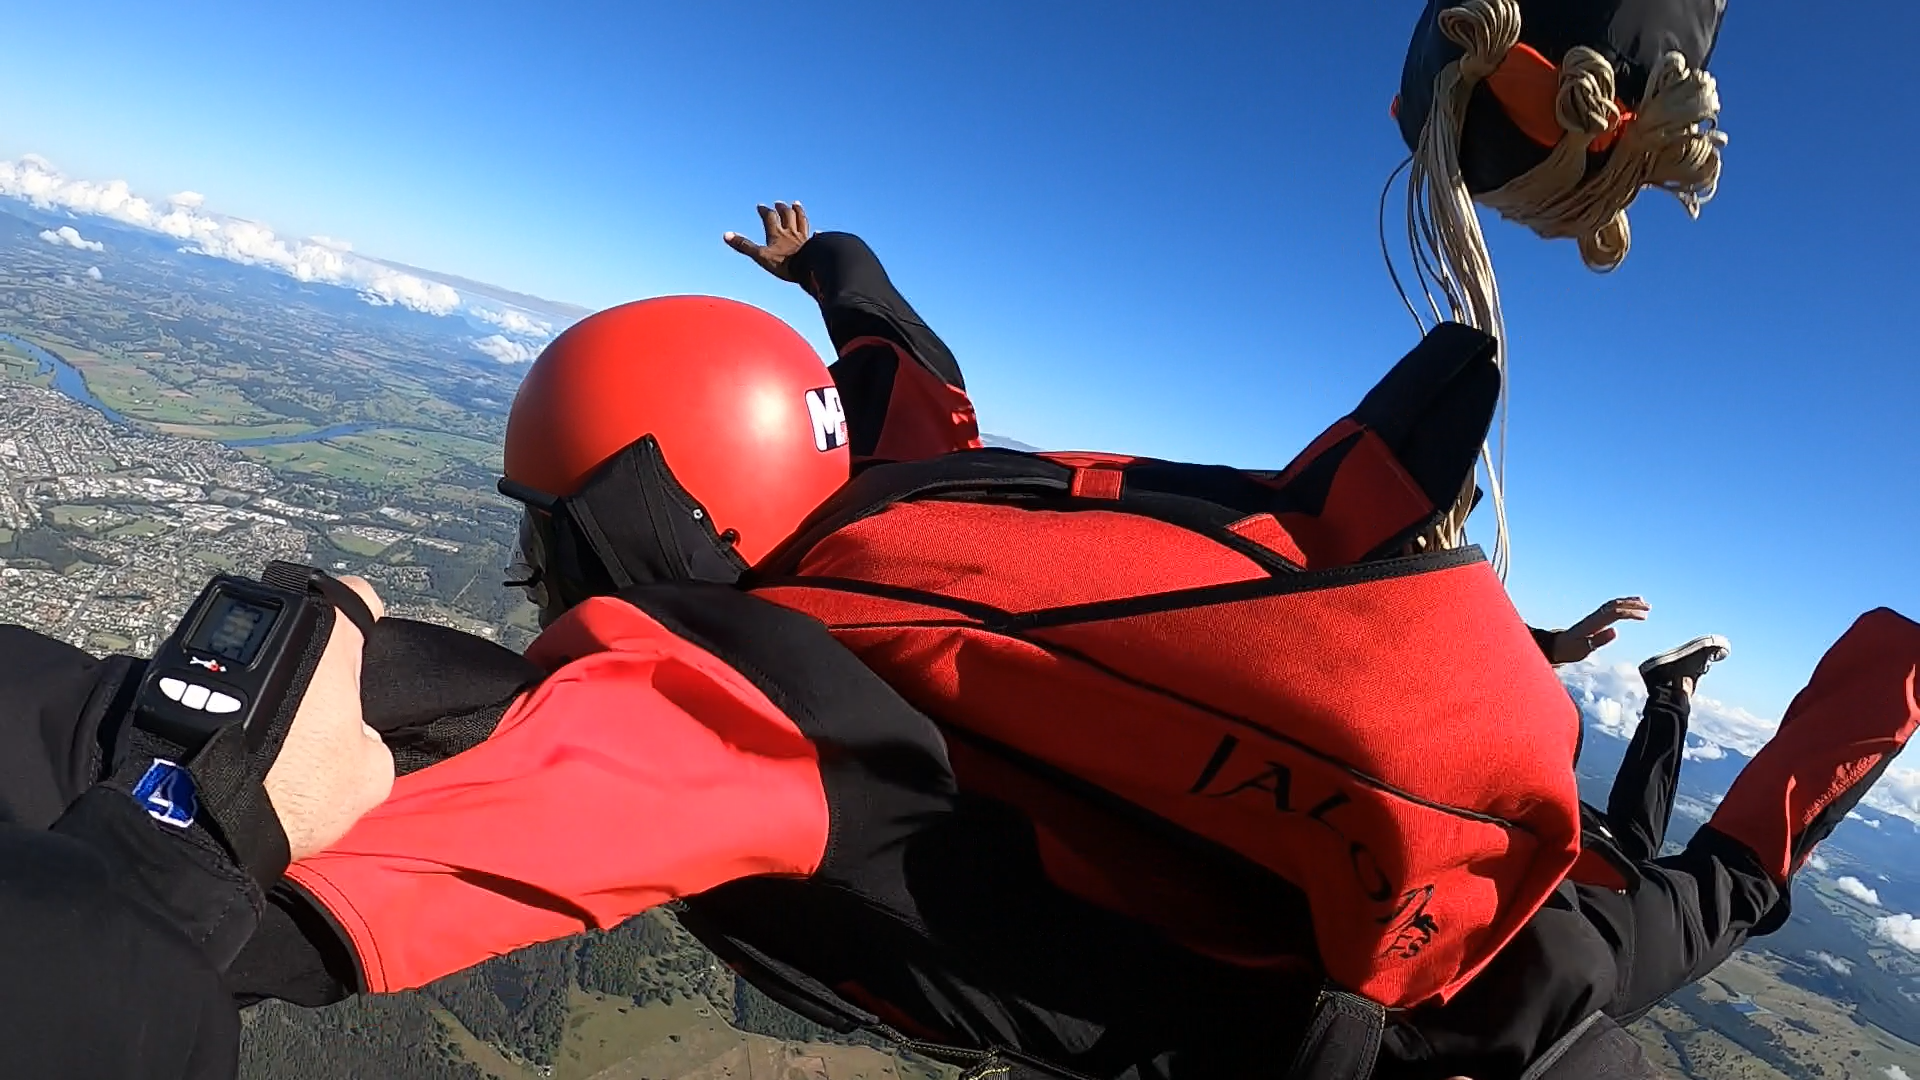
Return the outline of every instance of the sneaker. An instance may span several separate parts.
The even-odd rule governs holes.
[[[1731,651],[1728,639],[1719,635],[1706,635],[1689,641],[1677,647],[1647,659],[1638,667],[1644,682],[1650,687],[1660,683],[1671,683],[1683,678],[1691,678],[1697,682],[1713,664],[1727,659]]]

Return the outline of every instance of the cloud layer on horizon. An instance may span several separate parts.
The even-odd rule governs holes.
[[[1634,664],[1609,664],[1588,660],[1560,668],[1559,675],[1597,732],[1623,740],[1631,738],[1648,695]],[[1731,751],[1751,758],[1777,730],[1779,720],[1762,718],[1745,709],[1696,693],[1691,702],[1688,744],[1683,756],[1688,760],[1714,760]],[[1920,768],[1902,767],[1897,759],[1861,802],[1862,806],[1920,823]],[[1879,827],[1878,822],[1861,816],[1859,820],[1870,827]]]
[[[205,196],[187,190],[158,203],[133,193],[125,180],[99,182],[69,178],[43,157],[29,153],[17,161],[0,161],[0,195],[31,203],[36,208],[104,218],[179,240],[183,250],[246,265],[266,268],[304,281],[354,289],[364,301],[377,306],[396,306],[437,316],[464,315],[501,331],[472,342],[474,349],[506,364],[529,359],[557,332],[550,323],[517,310],[465,296],[449,285],[400,271],[354,253],[352,244],[329,237],[285,239],[263,224],[205,210]],[[85,240],[72,225],[42,232],[46,241],[89,251],[105,250],[101,242]]]

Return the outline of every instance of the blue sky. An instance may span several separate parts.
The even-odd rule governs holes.
[[[720,232],[750,227],[756,200],[802,198],[818,226],[860,231],[966,365],[986,427],[1030,442],[1275,466],[1353,404],[1414,338],[1380,265],[1374,229],[1379,184],[1404,153],[1387,113],[1416,4],[654,4],[632,5],[105,3],[78,1],[9,12],[0,157],[37,151],[77,178],[127,178],[144,195],[197,190],[219,211],[263,219],[285,234],[348,237],[364,251],[595,307],[657,292],[721,292],[772,307],[819,338],[806,299],[723,248]],[[1509,466],[1516,602],[1533,621],[1562,626],[1612,594],[1644,593],[1656,611],[1603,656],[1626,663],[1699,632],[1727,633],[1737,652],[1704,689],[1775,716],[1826,645],[1862,610],[1884,603],[1920,615],[1920,443],[1914,436],[1920,377],[1900,309],[1914,286],[1915,216],[1893,200],[1912,185],[1913,131],[1898,45],[1920,33],[1920,12],[1888,0],[1823,10],[1816,34],[1795,11],[1736,0],[1715,60],[1731,142],[1721,196],[1693,223],[1665,196],[1642,197],[1627,265],[1606,278],[1585,272],[1572,248],[1488,223],[1508,313],[1513,371]]]

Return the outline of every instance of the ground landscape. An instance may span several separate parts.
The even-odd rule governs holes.
[[[396,614],[443,622],[521,648],[535,630],[530,607],[499,582],[510,555],[515,508],[493,490],[506,407],[523,367],[475,346],[489,327],[191,253],[154,234],[0,200],[0,615],[96,652],[149,652],[212,572],[257,572],[268,558],[292,558],[369,578]],[[353,1077],[774,1080],[937,1077],[951,1071],[903,1052],[818,1029],[744,986],[660,910],[615,929],[499,958],[415,993],[359,1000],[316,1011],[266,1004],[246,1013],[245,1076],[313,1080]],[[1673,1074],[1701,1080],[1899,1080],[1920,1075],[1920,944],[1885,932],[1887,913],[1920,911],[1920,834],[1908,820],[1866,812],[1842,828],[1797,892],[1790,925],[1652,1013],[1633,1030]],[[1738,762],[1734,755],[1690,763],[1681,817],[1703,821]],[[1620,743],[1596,736],[1581,765],[1588,797],[1602,796]],[[42,236],[76,223],[95,249]],[[543,313],[558,320],[578,313],[553,304]]]

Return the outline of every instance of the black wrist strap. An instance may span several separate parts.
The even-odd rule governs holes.
[[[364,636],[371,635],[376,620],[367,604],[356,592],[338,580],[314,568],[300,564],[276,560],[268,564],[260,580],[268,585],[293,591],[313,590],[358,627]]]

